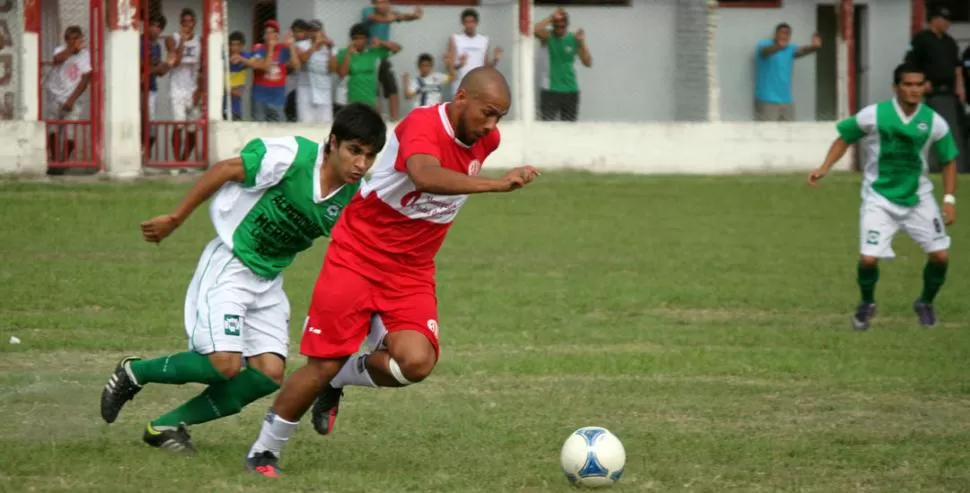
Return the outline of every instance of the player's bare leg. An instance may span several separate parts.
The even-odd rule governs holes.
[[[295,372],[284,381],[281,389],[265,417],[259,436],[249,450],[245,463],[246,469],[268,477],[279,477],[279,460],[283,446],[295,430],[301,418],[311,406],[318,392],[330,382],[347,360],[347,358],[326,359],[309,357],[306,365]]]
[[[876,307],[874,295],[876,284],[879,278],[878,261],[877,257],[864,255],[860,257],[857,272],[857,282],[860,290],[861,300],[855,313],[852,318],[852,325],[857,330],[867,330],[870,326],[870,322],[875,313]]]
[[[369,387],[402,387],[421,382],[430,375],[437,361],[436,353],[434,347],[423,333],[411,329],[387,333],[383,339],[386,349],[379,349],[370,353],[355,355],[343,366],[338,374],[328,385],[324,386],[313,406],[312,420],[315,431],[326,436],[333,431],[344,386],[349,385]]]
[[[944,283],[949,261],[947,249],[929,254],[923,273],[923,289],[921,295],[913,304],[913,308],[917,315],[922,326],[928,328],[934,327],[937,322],[933,301]]]
[[[129,401],[148,383],[176,384],[201,383],[209,385],[202,393],[146,425],[143,440],[151,446],[181,453],[195,453],[188,431],[188,426],[207,422],[237,413],[248,404],[277,390],[284,373],[285,363],[281,356],[271,353],[267,353],[248,358],[248,369],[242,370],[242,354],[231,352],[216,352],[205,355],[193,352],[185,352],[148,360],[126,358],[120,362],[103,390],[101,402],[102,417],[110,423],[116,419],[123,406]]]

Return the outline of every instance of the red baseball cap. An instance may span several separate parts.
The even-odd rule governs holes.
[[[275,20],[270,20],[266,21],[263,25],[264,29],[268,27],[271,27],[278,31],[280,30],[279,25],[279,23]]]

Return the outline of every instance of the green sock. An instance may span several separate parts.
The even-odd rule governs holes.
[[[130,362],[130,369],[138,384],[143,385],[150,383],[175,384],[194,383],[212,384],[226,380],[225,376],[213,367],[207,356],[192,352],[184,352],[148,360],[138,360]]]
[[[923,273],[923,281],[924,279],[923,290],[919,300],[927,305],[932,303],[945,281],[948,263],[936,263],[931,261],[927,261]]]
[[[178,426],[181,422],[190,425],[203,423],[238,413],[247,405],[279,389],[279,385],[265,374],[253,368],[247,368],[230,380],[212,384],[199,395],[166,414],[153,421],[151,426]]]
[[[857,276],[857,280],[860,290],[862,302],[867,303],[874,303],[874,297],[875,287],[879,277],[879,271],[878,266],[874,266],[870,267],[866,266],[860,262],[858,265]]]

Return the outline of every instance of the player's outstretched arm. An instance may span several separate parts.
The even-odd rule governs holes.
[[[227,160],[220,161],[207,170],[172,213],[155,217],[140,224],[145,241],[158,243],[172,233],[177,227],[181,225],[196,208],[207,200],[226,183],[230,181],[243,182],[245,178],[243,162],[241,158],[235,158]]]
[[[407,159],[407,171],[410,178],[415,184],[418,191],[442,195],[461,195],[478,193],[501,192],[508,192],[522,187],[536,178],[540,174],[532,165],[513,169],[500,178],[493,178],[477,176],[471,176],[444,168],[434,156],[423,154],[417,154]]]
[[[808,184],[813,187],[818,187],[818,181],[822,179],[839,160],[844,156],[848,149],[850,144],[841,138],[837,138],[831,145],[826,156],[822,166],[811,171],[808,176]]]

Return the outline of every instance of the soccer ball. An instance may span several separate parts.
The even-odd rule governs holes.
[[[575,486],[594,488],[609,487],[619,480],[623,473],[626,459],[625,449],[619,439],[604,427],[583,427],[573,432],[566,440],[561,451],[561,467],[568,480]]]

